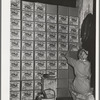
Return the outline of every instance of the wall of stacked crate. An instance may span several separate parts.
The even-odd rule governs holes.
[[[78,25],[79,21],[78,20],[78,10],[77,8],[73,8],[55,5],[46,4],[35,2],[23,1],[15,0],[11,0],[11,39],[10,37],[11,42],[11,46],[10,73],[10,99],[13,100],[33,100],[41,89],[40,83],[41,81],[40,73],[44,73],[51,74],[55,77],[52,79],[46,79],[44,83],[44,89],[51,88],[55,90],[56,97],[66,97],[70,96],[69,91],[69,85],[73,78],[74,78],[73,69],[67,65],[66,60],[63,56],[67,51],[69,51],[71,56],[76,57],[76,53],[79,48],[79,44]]]

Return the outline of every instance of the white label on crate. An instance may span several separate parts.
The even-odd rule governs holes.
[[[41,81],[40,80],[36,80],[35,83],[35,89],[41,89]]]
[[[41,41],[45,41],[45,40],[46,36],[45,38],[46,34],[45,32],[35,32],[35,40]]]
[[[11,19],[11,27],[9,28],[14,29],[20,29],[20,20]]]
[[[68,16],[59,15],[59,23],[66,24],[68,24]]]
[[[67,51],[68,49],[68,43],[64,42],[59,42],[58,45],[58,50],[62,50]]]
[[[33,71],[22,71],[22,80],[32,80],[33,78]]]
[[[33,50],[33,41],[22,41],[22,49],[25,50]]]
[[[46,69],[46,61],[35,61],[35,70],[39,70]]]
[[[13,39],[20,39],[20,30],[11,30],[10,38]]]
[[[22,40],[33,40],[34,38],[34,33],[31,31],[22,31]]]
[[[78,25],[78,17],[76,17],[70,16],[69,19],[69,24],[76,25]]]
[[[66,61],[59,61],[58,64],[58,69],[68,69],[68,65]]]
[[[21,96],[21,100],[33,100],[33,91],[22,91]]]
[[[46,52],[44,51],[35,51],[35,60],[46,60]]]
[[[69,34],[69,42],[78,42],[78,35],[76,34]]]
[[[47,23],[47,31],[50,32],[57,32],[57,24],[49,23]]]
[[[66,55],[66,51],[59,51],[58,54],[58,59],[61,60],[66,60],[65,55]]]
[[[11,50],[10,53],[10,59],[13,60],[20,60],[20,51],[15,50]]]
[[[35,12],[35,21],[44,22],[45,22],[45,14],[37,12]]]
[[[10,80],[20,80],[20,71],[10,71]]]
[[[38,31],[45,31],[45,23],[37,22],[35,22],[35,30]]]
[[[59,25],[59,32],[66,33],[68,33],[68,25],[60,24]]]
[[[68,34],[63,33],[59,33],[58,38],[58,40],[64,42],[68,42]]]
[[[45,11],[45,4],[39,3],[35,3],[35,10],[36,12],[40,12],[44,13]]]
[[[20,70],[20,61],[10,61],[10,70]]]
[[[78,51],[79,49],[79,45],[76,43],[70,43],[69,46],[69,50],[72,51]]]
[[[57,61],[47,61],[47,69],[57,69]]]
[[[20,82],[10,82],[10,91],[20,91]]]
[[[45,50],[45,42],[41,42],[37,41],[36,43],[35,41],[35,50]]]
[[[57,15],[47,14],[47,22],[56,23],[57,23]]]
[[[32,90],[33,88],[33,81],[22,81],[22,90]]]
[[[53,33],[49,32],[47,34],[47,41],[57,41],[57,33]]]
[[[55,51],[47,51],[47,60],[57,60],[57,52]]]
[[[20,0],[11,0],[11,8],[18,9],[20,9]]]
[[[33,26],[34,22],[29,21],[31,22],[27,21],[23,21],[22,24],[22,30],[34,31],[33,30]]]
[[[33,51],[22,51],[22,60],[33,60]]]
[[[11,18],[14,19],[20,19],[20,10],[11,9]]]
[[[20,100],[20,92],[10,92],[10,100]]]
[[[33,68],[33,61],[22,61],[22,70],[32,70]]]
[[[57,42],[47,42],[47,50],[57,50]]]
[[[69,33],[73,33],[78,34],[78,26],[69,26]]]
[[[33,11],[33,3],[31,2],[22,1],[22,10],[31,11]]]
[[[25,11],[23,11],[22,14],[22,20],[33,21],[33,12]]]
[[[20,49],[20,40],[10,40],[10,45],[11,49]]]

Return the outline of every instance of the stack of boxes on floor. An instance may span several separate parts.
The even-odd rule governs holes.
[[[70,81],[72,80],[74,75],[70,74],[72,73],[72,69],[67,65],[66,60],[63,56],[68,50],[70,50],[73,57],[78,48],[78,18],[77,9],[73,8],[66,7],[54,5],[39,3],[30,2],[26,1],[12,0],[11,5],[11,62],[11,69],[10,74],[11,72],[10,78],[11,76],[10,89],[10,94],[11,100],[33,100],[41,89],[40,83],[41,81],[40,73],[46,73],[50,74],[54,76],[54,79],[45,79],[44,84],[44,89],[50,88],[54,90],[56,95],[56,97],[67,97],[69,96],[69,92],[68,90]],[[49,96],[51,95],[52,97],[52,92]]]

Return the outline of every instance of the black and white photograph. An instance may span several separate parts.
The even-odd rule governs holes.
[[[2,13],[1,24],[2,28],[1,41],[1,100],[99,100],[99,30],[99,16],[98,11],[99,7],[99,0],[40,0],[7,0],[9,1],[3,0],[1,6],[2,4]]]

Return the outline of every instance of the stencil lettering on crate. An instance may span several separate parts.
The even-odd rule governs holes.
[[[59,33],[58,38],[58,40],[64,42],[68,42],[68,34],[64,33]]]
[[[41,42],[37,41],[35,43],[35,50],[45,50],[45,42]]]
[[[57,51],[47,51],[47,60],[57,60]]]
[[[64,42],[58,42],[58,50],[68,51],[68,43]]]
[[[45,23],[37,22],[35,22],[35,30],[38,31],[45,31]]]
[[[11,20],[11,29],[20,29],[20,20],[12,19]]]
[[[35,32],[35,40],[41,41],[45,41],[45,39],[46,33],[44,32]]]
[[[47,41],[57,41],[57,33],[55,33],[47,32]]]
[[[11,8],[18,9],[20,9],[20,0],[11,0]]]
[[[11,30],[10,38],[13,39],[20,39],[20,30]]]
[[[47,14],[47,22],[53,23],[57,23],[57,15]]]
[[[66,61],[59,61],[58,64],[58,69],[68,69],[68,65]]]
[[[47,23],[47,31],[50,32],[57,32],[57,24]]]
[[[11,18],[14,19],[20,19],[20,10],[11,9]]]
[[[60,31],[58,32],[67,33],[68,33],[68,25],[60,24],[59,25],[58,30]]]
[[[47,61],[47,69],[57,69],[57,61]]]
[[[78,25],[78,17],[76,17],[70,16],[69,19],[69,24],[76,25]]]
[[[10,71],[10,80],[20,80],[20,71]]]
[[[68,16],[59,15],[59,23],[66,24],[68,24]]]
[[[78,42],[78,35],[76,34],[69,34],[69,42]]]
[[[69,33],[73,33],[78,34],[78,26],[69,26]]]
[[[57,50],[57,42],[47,42],[47,50]]]
[[[20,100],[20,92],[10,92],[10,100]]]

